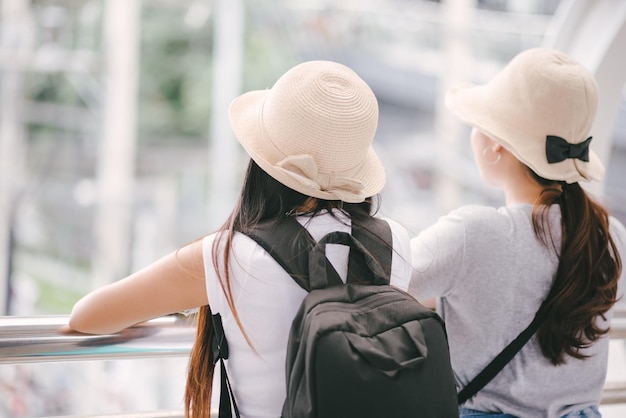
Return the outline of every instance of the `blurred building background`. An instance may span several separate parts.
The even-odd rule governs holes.
[[[331,59],[350,66],[371,85],[379,100],[381,116],[375,146],[387,168],[388,182],[382,196],[381,212],[405,224],[414,234],[454,207],[467,203],[502,204],[499,192],[481,184],[469,151],[468,129],[455,122],[441,106],[442,94],[449,85],[463,81],[485,82],[521,50],[545,44],[567,8],[577,1],[563,0],[0,0],[0,315],[68,314],[74,302],[90,289],[115,280],[221,225],[236,197],[247,158],[228,128],[227,104],[242,91],[268,88],[285,70],[304,60]],[[27,417],[180,408],[186,362],[170,360],[36,366],[0,366],[0,416]],[[626,104],[623,82],[614,87],[619,104],[609,133],[598,141],[608,172],[606,181],[592,189],[618,218],[626,223]]]

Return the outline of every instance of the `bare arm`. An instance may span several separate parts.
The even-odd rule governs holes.
[[[198,240],[174,252],[167,255],[141,270],[121,280],[93,291],[78,301],[73,308],[69,320],[69,327],[76,331],[95,334],[113,333],[135,324],[146,320],[208,304],[205,285],[202,255],[202,241]]]

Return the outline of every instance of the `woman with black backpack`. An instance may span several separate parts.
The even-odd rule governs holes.
[[[239,201],[230,216],[218,231],[186,246],[122,280],[94,291],[76,303],[68,324],[73,330],[89,333],[113,333],[139,322],[166,314],[199,307],[197,339],[191,354],[185,398],[185,409],[188,416],[206,418],[210,417],[214,351],[212,314],[219,314],[228,345],[228,372],[240,417],[279,417],[286,396],[285,363],[288,336],[292,321],[307,292],[256,242],[246,234],[262,223],[271,228],[296,220],[316,241],[330,232],[341,231],[350,233],[353,225],[374,218],[376,196],[385,184],[384,169],[371,145],[378,124],[378,103],[370,88],[354,71],[340,64],[326,61],[311,61],[296,66],[284,74],[271,89],[248,92],[233,101],[229,113],[231,125],[238,139],[251,158],[244,180]],[[389,221],[392,243],[374,237],[374,246],[393,247],[390,277],[392,284],[406,290],[410,276],[410,250],[408,234],[399,224]],[[342,281],[348,280],[348,247],[331,244],[325,253]],[[286,242],[295,237],[283,236]]]

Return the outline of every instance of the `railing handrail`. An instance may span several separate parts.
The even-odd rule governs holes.
[[[185,418],[185,413],[181,410],[159,410],[161,411],[139,412],[108,414],[104,415],[100,414],[96,415],[66,416],[47,417],[50,418]],[[218,410],[211,410],[211,418],[218,418]]]
[[[192,318],[179,314],[165,316],[141,323],[114,334],[98,335],[83,334],[75,332],[61,332],[60,329],[68,323],[68,315],[22,317],[6,316],[0,317],[0,364],[12,364],[16,363],[85,360],[162,357],[167,356],[188,356],[196,336],[195,322]],[[610,336],[614,339],[626,339],[626,310],[620,309],[615,312],[612,322]]]
[[[61,330],[68,324],[68,315],[19,317],[4,316],[0,318],[0,364],[35,363],[86,360],[103,360],[137,358],[148,358],[170,356],[188,356],[196,336],[195,322],[193,318],[178,314],[158,318],[138,324],[118,333],[105,335],[93,335]],[[601,404],[622,404],[626,402],[626,382],[606,382]],[[626,310],[620,309],[615,312],[612,323],[610,338],[615,339],[626,339]],[[139,413],[117,414],[105,417],[124,418],[144,418],[148,416],[163,418],[183,418],[182,411],[154,411],[147,415]],[[97,415],[88,418],[104,418],[105,416]],[[217,416],[217,410],[211,416]]]
[[[68,322],[68,315],[20,317],[4,316],[0,318],[0,364],[51,362],[81,360],[101,360],[174,356],[188,356],[194,341],[196,333],[194,319],[177,314],[158,318],[138,324],[114,334],[93,335],[61,330]]]

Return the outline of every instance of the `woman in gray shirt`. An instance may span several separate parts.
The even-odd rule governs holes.
[[[605,170],[590,146],[590,132],[597,108],[598,90],[594,77],[587,69],[561,52],[544,48],[536,48],[522,52],[488,83],[481,86],[466,85],[449,91],[445,100],[449,109],[472,128],[471,143],[483,181],[503,189],[506,201],[505,207],[466,206],[452,212],[411,240],[413,272],[409,291],[420,299],[438,297],[437,309],[446,321],[453,368],[459,389],[463,388],[510,342],[530,323],[544,300],[548,299],[544,321],[535,335],[496,377],[460,408],[461,417],[599,417],[598,407],[606,374],[608,351],[608,332],[613,306],[623,292],[618,286],[622,272],[622,257],[626,252],[626,229],[584,191],[578,182],[602,179]]]

